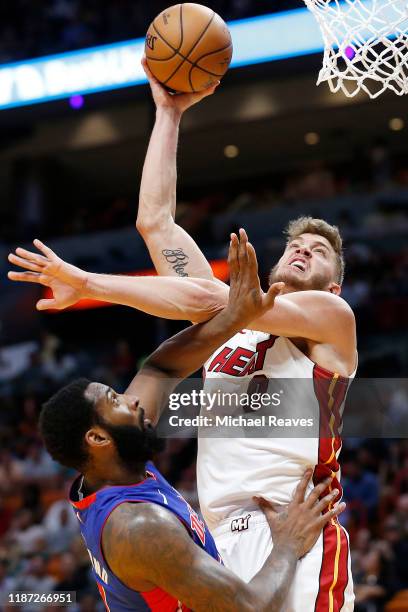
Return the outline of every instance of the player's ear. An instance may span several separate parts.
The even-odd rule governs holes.
[[[107,434],[102,428],[96,426],[86,432],[85,436],[85,440],[88,445],[94,448],[99,448],[111,444],[111,440]]]
[[[341,286],[336,283],[331,283],[329,287],[329,290],[332,294],[340,296],[341,292]]]

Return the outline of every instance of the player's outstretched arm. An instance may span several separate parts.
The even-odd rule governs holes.
[[[344,505],[329,509],[337,490],[318,501],[328,483],[317,486],[305,501],[305,493],[311,474],[311,469],[303,479],[292,502],[285,511],[279,513],[263,499],[260,504],[266,514],[273,534],[274,548],[259,573],[247,584],[212,558],[193,542],[185,528],[171,512],[156,505],[146,504],[123,504],[114,510],[107,522],[102,535],[103,552],[107,562],[119,579],[132,589],[145,592],[158,586],[197,612],[261,612],[281,610],[294,577],[297,561],[314,545],[324,526],[344,509]]]
[[[66,262],[38,239],[33,242],[39,252],[32,252],[18,247],[15,253],[10,253],[8,258],[10,262],[25,270],[21,272],[12,271],[8,273],[9,280],[35,283],[51,288],[54,298],[38,300],[37,306],[38,310],[67,308],[81,299],[87,298],[130,306],[152,315],[164,318],[197,322],[206,321],[222,309],[228,300],[228,288],[207,280],[170,277],[130,277],[119,275],[109,275],[89,273]]]
[[[149,80],[156,109],[156,119],[145,161],[140,189],[139,204],[136,226],[147,246],[158,275],[204,278],[210,280],[214,279],[210,265],[194,240],[179,226],[175,222],[177,171],[177,151],[180,122],[183,114],[188,108],[215,92],[216,86],[200,93],[171,95],[155,78],[150,71],[144,58],[143,66]]]

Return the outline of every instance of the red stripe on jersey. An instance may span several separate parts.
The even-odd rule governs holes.
[[[109,606],[107,602],[105,590],[103,586],[97,581],[97,586],[101,597],[105,606],[107,612],[111,612]]]
[[[350,380],[315,365],[313,373],[314,390],[319,403],[319,439],[318,462],[315,468],[313,479],[315,485],[328,477],[332,479],[331,483],[323,496],[335,488],[339,490],[339,495],[331,502],[329,509],[342,498],[342,490],[339,480],[340,467],[338,461],[338,457],[342,444],[340,434],[342,423],[342,411]],[[323,547],[322,564],[319,579],[319,589],[315,606],[315,612],[339,612],[344,604],[345,591],[348,583],[348,563],[349,547],[347,537],[343,529],[336,519],[332,519],[323,532]]]
[[[80,510],[82,510],[86,509],[95,502],[96,498],[96,493],[93,493],[82,500],[80,501],[71,501],[71,504],[76,508]]]
[[[159,588],[156,588],[148,592],[138,593],[141,595],[152,612],[191,612],[191,610],[185,606],[171,595]]]
[[[79,501],[74,501],[70,499],[71,505],[80,510],[86,509],[96,501],[98,491]],[[146,478],[141,481],[127,486],[130,488],[137,487],[144,483],[148,478],[152,478],[157,480],[156,475],[152,472],[146,470]],[[107,488],[118,488],[124,485],[109,485],[98,490],[102,491]],[[72,488],[75,489],[75,485],[79,481],[81,477],[78,477],[74,484]]]
[[[319,405],[319,440],[318,461],[315,468],[313,480],[316,486],[326,478],[331,477],[333,481],[324,495],[336,488],[340,491],[339,496],[332,503],[336,503],[341,497],[342,491],[338,476],[340,468],[337,458],[342,445],[340,433],[342,422],[342,408],[350,381],[346,378],[340,376],[315,365],[313,372],[314,389]]]
[[[336,519],[333,519],[325,528],[323,532],[323,549],[322,562],[319,580],[319,591],[316,599],[315,608],[315,612],[340,612],[344,602],[345,591],[348,583],[348,541],[345,532]]]
[[[338,605],[338,609],[341,610],[343,606],[345,597],[345,592],[348,584],[349,578],[348,572],[349,550],[349,544],[347,536],[343,528],[340,525],[342,541],[341,542],[341,550],[339,562],[338,575],[338,581],[333,590],[334,598]]]

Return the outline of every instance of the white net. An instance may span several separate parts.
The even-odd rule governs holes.
[[[304,0],[307,6],[315,16],[319,24],[325,43],[323,66],[320,72],[317,84],[327,81],[332,92],[342,91],[347,97],[353,97],[362,90],[374,99],[387,90],[391,90],[398,95],[408,94],[408,0]]]

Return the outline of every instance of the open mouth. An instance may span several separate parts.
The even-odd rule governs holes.
[[[291,261],[289,265],[292,267],[297,269],[302,272],[305,272],[306,268],[306,265],[304,261],[300,259],[295,259]]]

